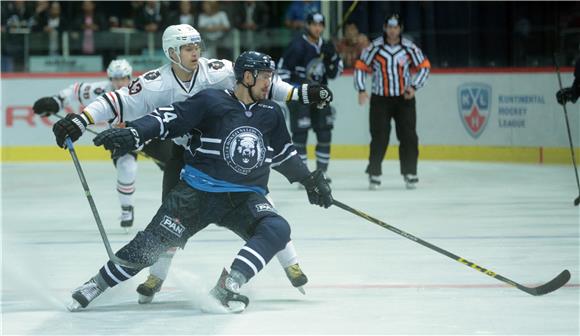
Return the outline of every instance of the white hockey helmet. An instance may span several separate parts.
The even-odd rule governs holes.
[[[128,61],[124,59],[117,60],[112,60],[107,69],[107,74],[109,79],[119,78],[123,78],[127,77],[131,78],[133,70],[132,67]]]
[[[186,24],[180,24],[178,25],[172,25],[166,28],[163,34],[162,39],[162,47],[165,54],[168,59],[172,62],[181,65],[181,60],[179,54],[180,48],[181,46],[193,43],[201,46],[202,42],[201,36],[197,30],[190,25]],[[177,62],[170,57],[170,52],[171,48],[175,53],[178,61]]]

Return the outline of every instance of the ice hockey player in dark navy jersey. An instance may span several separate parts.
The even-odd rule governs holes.
[[[343,63],[332,42],[323,40],[321,36],[325,28],[325,17],[320,13],[309,13],[306,17],[306,22],[304,34],[295,37],[283,54],[278,64],[280,77],[293,85],[314,84],[326,85],[329,79],[335,79],[342,73]],[[304,106],[291,102],[287,102],[290,115],[290,126],[292,134],[292,139],[302,160],[307,163],[307,142],[309,129],[312,128],[316,136],[317,141],[315,151],[317,169],[326,172],[329,166],[334,118],[334,109],[330,106],[323,107],[314,105]]]
[[[270,165],[279,169],[285,168],[284,174],[293,182],[298,181],[308,175],[307,169],[300,160],[291,142],[282,111],[276,103],[264,100],[246,105],[237,99],[234,92],[225,90],[207,89],[182,102],[173,104],[171,107],[158,109],[153,115],[135,121],[130,124],[138,133],[141,141],[161,136],[170,138],[182,135],[193,129],[194,140],[185,154],[186,170],[182,175],[189,184],[198,189],[212,192],[246,190],[266,194]],[[257,76],[266,76],[270,73],[262,71]]]
[[[185,155],[186,166],[182,172],[181,181],[172,189],[147,227],[116,253],[117,257],[145,267],[155,262],[161,253],[171,247],[184,247],[188,239],[211,223],[228,228],[244,239],[245,243],[234,258],[229,273],[225,268],[211,294],[228,312],[242,312],[247,306],[250,300],[239,292],[241,287],[261,270],[290,241],[290,225],[265,198],[270,167],[281,173],[291,182],[299,182],[305,187],[310,203],[327,208],[332,205],[331,190],[321,171],[310,172],[300,159],[292,143],[280,107],[266,99],[274,71],[274,64],[270,56],[252,50],[239,56],[234,66],[236,81],[235,91],[207,89],[184,101],[158,108],[155,112],[131,122],[126,128],[106,130],[94,139],[95,146],[101,145],[119,155],[133,150],[152,138],[169,138],[189,133],[194,134]],[[94,277],[76,289],[72,295],[73,301],[68,308],[73,311],[83,308],[107,289],[131,278],[141,270],[120,265],[109,260]]]

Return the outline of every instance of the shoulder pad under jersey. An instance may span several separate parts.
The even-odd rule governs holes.
[[[223,59],[220,60],[216,59],[212,59],[200,58],[199,65],[200,72],[207,80],[208,84],[215,84],[234,77],[233,65],[231,61]]]
[[[88,82],[82,83],[77,86],[75,84],[75,91],[77,91],[73,93],[81,104],[85,106],[91,103],[100,96],[105,93],[113,90],[112,83],[108,80],[103,81],[95,82]]]
[[[130,93],[135,94],[144,89],[148,91],[164,91],[169,85],[170,87],[173,80],[174,80],[171,71],[171,67],[168,63],[160,68],[146,72],[133,81],[129,87]]]
[[[85,89],[85,91],[90,92],[90,94],[97,96],[99,96],[105,93],[113,90],[113,88],[110,80],[106,80],[104,81],[94,82],[86,83],[88,82],[83,83],[82,88],[80,89]]]

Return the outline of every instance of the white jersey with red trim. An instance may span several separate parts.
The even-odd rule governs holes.
[[[91,103],[104,93],[112,91],[113,87],[110,80],[104,80],[106,81],[92,82],[85,82],[75,83],[62,90],[54,97],[59,104],[61,110],[67,107],[79,106],[83,108]]]
[[[201,57],[198,63],[198,70],[194,73],[190,82],[182,82],[174,73],[169,63],[155,70],[150,71],[136,78],[129,87],[109,92],[99,98],[84,109],[85,113],[89,115],[91,124],[106,121],[114,125],[122,122],[135,120],[152,112],[156,108],[169,105],[175,102],[183,101],[200,91],[207,88],[224,89],[233,89],[235,84],[235,77],[232,62],[227,60],[208,59]],[[276,76],[269,96],[274,100],[284,102],[293,98],[293,87],[289,84],[282,81]]]

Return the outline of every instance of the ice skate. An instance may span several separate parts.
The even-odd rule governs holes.
[[[154,297],[156,293],[160,291],[163,283],[163,280],[155,276],[150,274],[145,282],[141,284],[137,287],[137,291],[139,295],[138,302],[140,304],[147,304],[152,302]]]
[[[133,206],[128,205],[130,206],[122,206],[122,212],[120,218],[121,219],[120,226],[124,229],[127,234],[133,225],[134,217],[134,210]]]
[[[215,287],[210,291],[210,295],[221,303],[221,304],[229,313],[240,313],[244,311],[249,304],[249,300],[246,296],[239,294],[239,283],[224,269]]]
[[[375,190],[379,189],[381,184],[381,180],[380,176],[373,175],[369,175],[369,190]]]
[[[285,267],[285,271],[288,278],[293,286],[298,289],[301,293],[305,295],[305,291],[303,287],[308,281],[308,279],[301,269],[298,263]]]
[[[67,307],[68,310],[72,312],[81,310],[87,307],[89,303],[93,301],[97,297],[105,291],[99,287],[94,277],[79,287],[75,289],[72,293],[72,297],[73,301]]]
[[[417,176],[418,175],[409,174],[405,174],[404,177],[404,179],[406,186],[407,189],[415,189],[417,184],[419,180]]]

